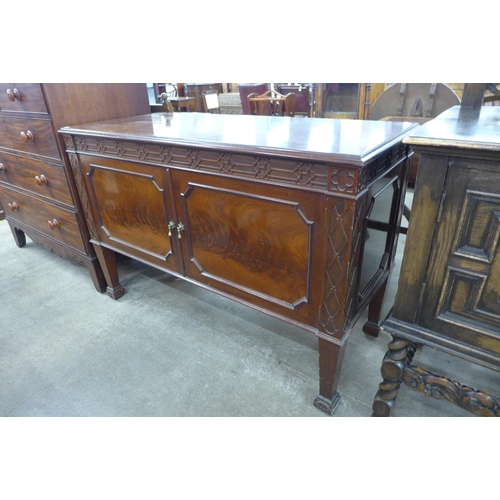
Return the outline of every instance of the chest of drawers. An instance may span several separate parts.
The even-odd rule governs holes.
[[[314,402],[319,409],[332,413],[339,400],[337,385],[348,335],[364,308],[370,304],[366,333],[377,334],[380,310],[389,273],[392,267],[403,207],[409,149],[400,142],[415,124],[192,113],[155,114],[65,128],[61,130],[80,191],[92,239],[107,281],[107,293],[116,300],[124,294],[117,272],[115,252],[125,254],[164,271],[312,332],[318,336],[320,393]]]
[[[120,117],[146,113],[149,108],[145,84],[50,84],[28,83],[0,83],[0,199],[17,245],[22,248],[26,243],[25,235],[35,242],[63,257],[68,257],[87,266],[96,290],[105,291],[105,279],[92,246],[73,177],[62,142],[56,131],[60,126],[82,123],[99,119]]]

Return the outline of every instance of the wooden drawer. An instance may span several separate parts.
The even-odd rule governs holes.
[[[60,160],[61,158],[52,126],[51,121],[43,119],[30,119],[18,118],[10,116],[0,115],[0,147],[16,150],[49,158]]]
[[[73,200],[69,188],[65,172],[61,164],[52,164],[5,153],[0,150],[0,184],[6,183],[29,190],[38,195],[50,198],[72,206]]]
[[[32,228],[44,234],[83,252],[86,251],[82,238],[76,215],[74,212],[57,207],[49,203],[44,202],[4,186],[0,186],[0,198],[4,206],[7,217],[11,218]],[[54,227],[53,230],[49,224],[49,220]]]
[[[40,84],[34,83],[0,83],[0,112],[7,112],[42,113],[47,113],[47,109]]]

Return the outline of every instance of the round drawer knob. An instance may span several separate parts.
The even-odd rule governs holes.
[[[35,176],[35,179],[36,183],[40,186],[49,184],[48,183],[48,179],[42,174],[39,176]]]
[[[60,226],[59,222],[55,219],[51,220],[53,221],[48,221],[49,228],[53,230],[59,227],[61,227]]]
[[[21,100],[21,95],[17,88],[13,88],[15,89],[7,89],[7,93],[9,100],[14,101],[15,101],[15,99]]]
[[[6,171],[5,167],[3,163],[0,163],[0,172],[4,172]]]
[[[24,132],[23,130],[20,135],[21,135],[22,140],[27,143],[27,142],[31,141],[34,142],[34,136],[32,132],[28,130],[29,131]]]
[[[15,202],[13,202],[8,204],[8,208],[12,211],[20,209],[19,208],[18,204]]]

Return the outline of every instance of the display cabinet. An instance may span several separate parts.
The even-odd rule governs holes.
[[[315,113],[315,117],[321,118],[352,119],[366,119],[368,113],[370,102],[370,94],[371,84],[367,83],[319,83],[315,84],[316,90]]]

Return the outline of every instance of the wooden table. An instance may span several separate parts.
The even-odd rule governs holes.
[[[373,403],[374,416],[390,416],[401,383],[439,399],[444,399],[478,415],[500,416],[500,399],[446,377],[446,355],[442,366],[424,368],[412,363],[418,346],[428,346],[500,372],[500,107],[463,107],[455,106],[424,125],[404,141],[420,154],[419,168],[397,294],[393,311],[384,323],[384,329],[394,336],[382,364],[383,381]]]
[[[197,111],[196,101],[195,97],[169,97],[168,99],[172,104],[176,112],[177,111],[181,111],[181,108],[184,108],[189,111],[193,112]]]
[[[114,252],[119,252],[311,332],[319,338],[320,393],[314,405],[331,413],[339,402],[337,384],[347,339],[354,323],[370,302],[369,319],[364,331],[377,336],[380,310],[399,232],[406,180],[408,149],[401,141],[416,124],[399,123],[191,113],[155,114],[61,129],[72,165],[93,242],[108,283],[107,294],[116,299],[125,293],[118,277]]]

